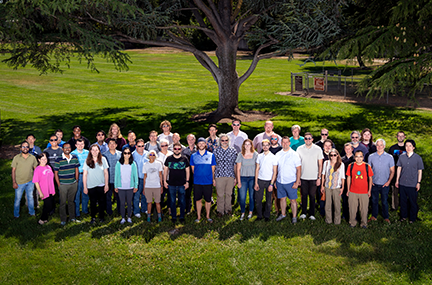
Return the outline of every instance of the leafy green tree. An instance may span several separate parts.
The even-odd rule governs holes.
[[[90,69],[98,70],[94,63],[94,55],[99,54],[113,62],[116,68],[124,70],[130,62],[128,55],[121,51],[125,42],[155,46],[171,47],[192,53],[201,65],[209,71],[218,85],[219,93],[219,102],[217,110],[208,117],[208,121],[215,121],[239,112],[238,105],[239,87],[252,74],[260,60],[284,53],[294,48],[322,45],[327,39],[338,34],[341,17],[339,10],[345,0],[99,0],[3,0],[0,5],[0,33],[2,49],[11,53],[5,61],[11,66],[15,68],[29,64],[43,73],[61,71],[61,63],[68,63],[71,57],[75,56],[87,62]],[[239,44],[244,39],[253,44],[254,53],[252,62],[244,74],[238,75],[236,68],[237,53]],[[210,39],[216,47],[216,61],[212,60],[207,54],[192,44],[191,37],[196,30]]]
[[[327,57],[329,53],[336,54],[339,59],[358,59],[360,64],[363,60],[370,62],[377,58],[386,59],[385,63],[377,68],[361,82],[359,91],[366,92],[368,96],[382,96],[388,92],[403,94],[414,97],[416,92],[422,90],[428,85],[432,83],[432,0],[413,1],[395,0],[371,1],[359,0],[345,10],[349,31],[322,55]]]

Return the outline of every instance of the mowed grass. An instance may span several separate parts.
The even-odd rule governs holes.
[[[366,230],[351,229],[345,221],[339,226],[325,224],[323,219],[300,221],[295,227],[287,221],[276,223],[273,212],[271,222],[239,221],[239,206],[235,204],[235,217],[215,218],[215,224],[194,224],[195,212],[187,217],[185,225],[172,226],[165,210],[166,220],[160,224],[150,224],[135,218],[132,226],[119,224],[120,217],[109,218],[106,223],[92,227],[87,216],[81,224],[71,224],[61,227],[58,212],[52,217],[50,223],[42,227],[36,224],[36,220],[28,216],[24,204],[18,221],[12,218],[14,193],[10,176],[10,161],[0,159],[0,284],[56,284],[60,283],[101,284],[141,283],[146,284],[277,284],[285,283],[302,284],[429,284],[432,280],[432,233],[431,180],[430,171],[432,162],[430,141],[432,116],[429,112],[364,104],[349,104],[277,95],[274,93],[290,90],[290,71],[315,70],[314,64],[307,64],[302,70],[298,65],[302,61],[289,61],[282,59],[273,59],[260,62],[255,73],[240,87],[240,109],[270,111],[275,113],[275,132],[289,136],[292,123],[302,125],[302,133],[310,130],[318,139],[320,129],[326,126],[339,149],[347,141],[352,130],[369,127],[376,138],[383,137],[389,146],[395,143],[395,134],[400,128],[417,141],[417,152],[423,157],[426,169],[419,198],[422,221],[412,225],[396,222],[399,214],[391,212],[392,225],[385,225],[381,217]],[[72,125],[81,124],[84,134],[93,142],[95,132],[100,129],[107,131],[111,122],[117,122],[125,134],[130,128],[146,140],[149,130],[157,129],[160,122],[166,118],[172,122],[173,130],[181,134],[184,143],[187,132],[206,137],[208,126],[190,121],[191,115],[216,109],[217,103],[217,87],[209,73],[189,54],[150,54],[133,50],[130,71],[118,73],[110,64],[98,59],[99,74],[87,70],[86,65],[73,61],[65,73],[39,76],[38,72],[29,68],[13,70],[0,63],[1,138],[3,144],[18,144],[30,131],[36,134],[40,146],[45,145],[50,134],[59,127],[64,129],[66,139],[70,137]],[[264,122],[243,122],[242,129],[252,137],[262,131]],[[240,74],[245,71],[250,61],[238,60]],[[227,124],[219,124],[219,132],[227,132],[232,128]],[[215,204],[212,209],[212,217],[216,217]]]

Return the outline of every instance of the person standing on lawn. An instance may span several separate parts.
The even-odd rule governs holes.
[[[117,203],[117,210],[120,214],[120,205],[118,195],[114,190],[115,189],[114,185],[115,181],[115,167],[121,156],[121,151],[118,150],[117,143],[116,139],[112,138],[108,138],[108,146],[109,150],[101,155],[105,157],[109,167],[108,171],[109,175],[109,179],[108,190],[104,192],[106,196],[106,200],[104,208],[106,212],[110,217],[113,213],[112,206],[113,202],[112,198],[113,194]]]
[[[63,152],[62,156],[57,158],[56,161],[54,171],[55,169],[55,180],[58,186],[60,198],[60,205],[59,209],[61,222],[61,225],[65,225],[67,220],[66,203],[68,204],[68,209],[70,221],[75,222],[81,222],[78,220],[76,220],[75,211],[75,199],[77,191],[77,183],[79,176],[79,167],[80,165],[78,159],[75,155],[71,154],[71,147],[69,143],[65,143],[63,146]]]
[[[186,206],[185,199],[185,189],[189,188],[190,166],[187,157],[181,154],[182,149],[181,144],[177,142],[174,145],[173,150],[173,154],[167,157],[164,164],[164,172],[163,170],[164,179],[163,179],[165,188],[168,188],[169,194],[169,204],[171,211],[172,222],[175,223],[177,219],[176,202],[177,195],[180,208],[180,222],[183,223],[185,219],[185,210]]]
[[[254,137],[253,142],[254,149],[258,152],[256,153],[261,153],[262,151],[262,141],[265,139],[271,140],[272,135],[275,134],[277,135],[278,139],[278,143],[281,143],[281,137],[275,133],[273,131],[274,126],[272,121],[266,121],[264,126],[265,132],[259,134]]]
[[[108,136],[106,140],[107,144],[111,138],[115,140],[117,145],[116,149],[119,151],[121,151],[124,145],[128,144],[127,143],[124,137],[122,136],[120,127],[115,123],[112,123],[110,127],[108,132]],[[114,168],[115,166],[115,165],[111,167]]]
[[[389,154],[393,156],[395,164],[396,165],[401,154],[406,153],[405,145],[404,143],[406,136],[404,132],[400,130],[397,134],[397,143],[390,147],[389,152]],[[399,206],[399,190],[400,189],[395,186],[396,179],[396,175],[394,175],[392,183],[392,204],[391,209],[394,210],[398,210]]]
[[[14,157],[11,164],[12,170],[12,176],[13,188],[15,189],[14,212],[14,217],[19,219],[20,205],[21,199],[25,190],[27,198],[29,214],[32,216],[35,216],[34,203],[33,192],[34,188],[34,184],[32,181],[34,170],[37,166],[37,161],[35,156],[29,154],[29,144],[27,141],[23,141],[20,146],[21,152]]]
[[[281,150],[282,150],[282,148],[278,142],[279,140],[278,135],[274,133],[275,134],[271,135],[270,141],[271,145],[270,146],[269,151],[273,153],[274,155]]]
[[[218,127],[214,124],[210,124],[208,128],[209,135],[210,136],[206,138],[207,146],[207,151],[212,152],[219,146],[219,139],[217,136]]]
[[[218,217],[221,217],[226,214],[228,215],[232,215],[232,208],[231,201],[233,189],[236,183],[235,174],[235,163],[237,156],[237,152],[234,148],[229,146],[230,144],[230,137],[226,134],[221,134],[219,137],[220,146],[214,150],[213,154],[214,154],[216,161],[215,175],[215,179],[217,195],[217,207]]]
[[[190,133],[187,137],[188,146],[184,149],[183,148],[182,153],[184,156],[185,154],[189,161],[190,161],[191,155],[197,151],[197,146],[196,148],[195,142],[196,140],[195,135],[191,134]],[[185,197],[186,205],[186,212],[187,214],[191,212],[192,206],[192,197],[191,199],[193,188],[193,184],[194,186],[192,171],[190,171],[191,173],[190,172],[189,188],[186,189],[186,199]]]
[[[273,153],[269,151],[270,147],[270,141],[266,139],[262,141],[263,152],[259,154],[256,161],[255,178],[255,201],[257,212],[257,221],[262,220],[263,217],[262,212],[262,202],[265,188],[266,192],[266,200],[264,216],[266,222],[268,222],[270,218],[270,214],[272,205],[272,194],[274,189],[274,185],[276,181],[277,167],[277,161],[276,157]]]
[[[313,143],[313,138],[311,133],[306,132],[304,138],[305,144],[298,147],[297,152],[301,160],[301,193],[302,211],[302,215],[300,215],[300,219],[305,219],[307,215],[308,196],[309,198],[309,220],[315,220],[315,196],[320,189],[321,183],[321,175],[323,163],[323,153],[321,148]]]
[[[358,209],[360,207],[361,222],[360,226],[365,229],[367,228],[367,221],[369,198],[371,196],[371,192],[374,174],[372,168],[368,164],[364,162],[364,156],[362,150],[356,150],[354,156],[356,161],[349,165],[346,171],[347,185],[348,189],[347,194],[349,201],[349,221],[350,227],[355,227],[357,223],[356,217]]]
[[[324,143],[328,138],[329,140],[329,131],[327,129],[323,128],[321,131],[320,136],[321,134],[321,138],[318,142],[314,143],[322,149],[324,149]],[[333,143],[332,148],[335,148],[335,146]]]
[[[77,191],[75,199],[75,215],[77,218],[80,217],[80,201],[82,205],[82,211],[84,214],[88,214],[88,207],[89,199],[88,195],[83,193],[84,186],[83,185],[83,167],[87,158],[89,151],[84,148],[84,142],[82,139],[78,139],[76,143],[76,149],[70,153],[77,157],[80,165],[79,168],[79,173]]]
[[[52,169],[48,164],[48,153],[43,153],[38,156],[39,165],[35,169],[32,182],[34,183],[41,198],[44,202],[43,206],[42,213],[38,222],[41,226],[42,225],[48,222],[49,213],[53,210],[55,204],[54,197],[55,193],[54,178],[54,173]]]
[[[180,141],[180,135],[178,133],[174,133],[172,137],[173,143],[168,146],[168,150],[172,152],[173,150],[174,144],[179,142],[182,148],[182,150],[186,148],[185,146],[181,144]]]
[[[29,153],[37,157],[42,153],[41,149],[37,146],[35,144],[36,139],[34,135],[32,134],[28,134],[26,138],[26,140],[29,144]]]
[[[160,128],[162,131],[162,133],[157,136],[157,142],[158,140],[159,144],[162,139],[166,139],[167,140],[169,145],[173,143],[173,135],[171,132],[172,127],[171,123],[167,120],[165,120],[160,123]]]
[[[125,202],[127,205],[127,222],[132,223],[131,217],[133,212],[132,205],[133,194],[136,193],[138,186],[138,173],[136,164],[133,159],[131,148],[127,147],[123,149],[122,154],[119,160],[116,164],[115,169],[115,192],[118,193],[120,208],[120,213],[122,217],[120,224],[124,224],[126,221],[125,206]]]
[[[158,154],[161,150],[161,148],[159,142],[157,141],[158,135],[158,133],[154,130],[149,133],[149,141],[145,143],[144,148],[145,151],[155,150]]]
[[[366,157],[368,156],[368,149],[364,144],[360,143],[360,133],[357,131],[353,131],[351,134],[351,142],[353,146],[353,152],[356,153],[359,149],[363,154],[364,161],[366,161]]]
[[[395,169],[394,160],[392,156],[384,151],[386,143],[383,139],[378,139],[375,144],[377,151],[370,155],[368,160],[371,167],[374,173],[373,179],[373,183],[371,192],[372,198],[372,215],[368,222],[377,220],[379,205],[379,196],[381,196],[382,214],[384,221],[390,224],[388,206],[388,196],[390,184],[392,180],[395,173]]]
[[[162,221],[161,206],[160,204],[161,200],[161,195],[163,192],[163,166],[161,162],[157,159],[157,155],[156,151],[152,150],[147,153],[147,157],[148,161],[143,165],[143,169],[142,171],[144,175],[143,184],[144,182],[144,192],[146,197],[147,203],[147,222],[151,223],[151,214],[152,204],[153,198],[156,205],[157,217],[158,223]]]
[[[401,221],[405,221],[408,217],[410,223],[414,223],[416,221],[419,208],[417,203],[418,193],[420,189],[422,178],[422,171],[424,167],[422,159],[419,155],[413,152],[416,146],[415,140],[409,139],[405,141],[406,153],[400,155],[397,165],[397,177],[395,186],[400,189]],[[408,208],[409,210],[409,216],[408,213]]]
[[[132,131],[130,130],[128,133],[128,137],[127,139],[128,143],[122,147],[122,151],[123,150],[128,146],[133,153],[136,149],[136,134]]]
[[[102,130],[101,130],[97,132],[96,137],[96,142],[93,144],[97,144],[99,147],[102,154],[109,150],[107,143],[105,142],[106,138],[106,133]]]
[[[144,139],[138,139],[136,143],[136,150],[132,153],[134,161],[137,165],[138,173],[138,190],[134,193],[133,202],[133,213],[137,218],[141,218],[141,214],[147,213],[150,214],[147,207],[148,204],[144,190],[144,174],[143,170],[144,164],[148,162],[148,153],[144,148]],[[141,210],[139,206],[141,201]]]
[[[289,137],[285,136],[282,139],[282,144],[283,150],[279,151],[276,155],[278,162],[278,166],[277,181],[276,185],[278,194],[277,195],[280,200],[281,210],[281,215],[275,221],[280,221],[286,218],[286,209],[287,205],[286,196],[290,199],[292,213],[293,215],[292,222],[294,225],[297,221],[297,190],[301,182],[300,178],[301,176],[301,160],[298,154],[294,150],[290,148],[290,141]]]
[[[62,140],[63,136],[64,135],[62,130],[61,129],[57,129],[55,132],[56,137],[57,135],[58,141],[58,146],[61,147],[62,147],[65,142],[65,141]],[[48,143],[46,148],[47,148],[51,147],[51,143],[50,142]]]
[[[294,125],[291,127],[292,137],[290,137],[290,147],[295,151],[297,151],[297,148],[305,144],[304,137],[302,136],[300,136],[301,127],[298,125]]]
[[[342,157],[342,161],[344,165],[344,166],[345,171],[348,167],[348,165],[355,161],[354,156],[352,143],[348,142],[344,144],[344,148],[345,156]],[[344,190],[342,196],[342,219],[345,219],[348,223],[349,219],[349,206],[347,192],[348,189],[347,184],[347,179],[345,179],[344,186]]]
[[[199,223],[201,219],[201,215],[202,203],[201,199],[204,197],[205,201],[206,217],[208,222],[211,223],[214,221],[210,218],[211,199],[212,197],[213,186],[215,185],[214,174],[215,170],[216,162],[214,155],[206,150],[207,143],[205,138],[199,137],[197,145],[199,150],[191,156],[190,164],[194,177],[194,199],[196,204],[197,218],[194,222]]]
[[[90,147],[90,141],[85,137],[81,135],[81,127],[78,125],[76,125],[72,127],[73,132],[73,136],[67,142],[70,144],[72,151],[75,150],[76,146],[76,142],[78,139],[82,139],[84,142],[84,148],[88,150]]]
[[[52,168],[54,172],[55,163],[57,158],[62,156],[63,152],[62,148],[58,146],[58,139],[56,135],[52,135],[50,138],[50,140],[51,146],[43,151],[47,153],[48,153],[49,156],[48,161],[49,159],[49,164]]]
[[[232,131],[228,133],[227,134],[230,139],[230,143],[229,147],[231,147],[235,149],[237,153],[241,152],[242,145],[244,141],[244,140],[248,139],[248,135],[244,132],[240,130],[241,124],[241,123],[240,119],[234,119],[233,118],[231,128],[232,126]]]
[[[85,165],[84,163],[83,171],[84,193],[89,195],[90,201],[90,206],[91,220],[90,224],[94,224],[96,221],[96,212],[99,211],[99,217],[101,224],[105,221],[104,219],[106,203],[106,197],[105,193],[109,191],[109,175],[108,170],[109,166],[106,158],[101,155],[99,146],[95,144],[91,146]],[[115,143],[115,140],[112,142]]]

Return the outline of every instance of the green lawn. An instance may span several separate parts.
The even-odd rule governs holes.
[[[10,161],[0,159],[0,284],[56,284],[60,283],[105,284],[141,283],[146,284],[324,284],[430,284],[432,280],[432,227],[431,186],[432,147],[430,143],[432,116],[430,112],[373,105],[339,103],[277,95],[274,92],[290,91],[290,72],[316,69],[311,62],[301,69],[298,61],[273,59],[260,62],[255,72],[243,85],[240,91],[240,108],[244,110],[259,110],[275,112],[275,131],[282,135],[290,135],[290,126],[297,123],[302,127],[302,133],[309,131],[318,137],[320,128],[327,127],[338,148],[347,141],[352,130],[369,127],[376,138],[383,137],[389,146],[395,143],[395,133],[401,129],[417,142],[417,152],[423,157],[426,169],[419,198],[421,221],[413,225],[397,222],[398,214],[391,211],[392,225],[385,225],[381,217],[366,230],[351,229],[344,220],[340,226],[326,225],[323,219],[300,221],[295,227],[287,221],[276,224],[273,213],[271,223],[238,220],[240,210],[237,203],[234,218],[216,218],[213,224],[193,224],[194,214],[188,216],[185,225],[176,225],[177,233],[169,234],[174,228],[167,218],[163,223],[150,225],[136,218],[132,226],[120,226],[118,217],[108,220],[105,224],[92,227],[87,216],[81,224],[69,224],[62,229],[57,213],[45,227],[37,225],[35,219],[27,216],[25,206],[21,207],[21,219],[13,220],[13,203],[14,195],[10,175]],[[74,61],[65,73],[39,76],[38,72],[29,68],[13,70],[0,63],[1,141],[2,145],[17,144],[31,131],[35,134],[40,146],[45,145],[50,134],[58,127],[65,129],[65,138],[70,138],[72,125],[82,124],[83,134],[93,141],[95,132],[100,129],[107,131],[111,122],[117,122],[125,134],[130,128],[146,140],[149,130],[157,129],[163,119],[171,120],[174,131],[181,133],[184,144],[186,134],[191,132],[199,136],[207,136],[207,126],[190,121],[190,115],[215,109],[217,105],[217,87],[209,73],[188,54],[151,54],[133,51],[130,71],[119,73],[103,60],[98,61],[99,74],[87,70],[86,65]],[[244,122],[242,128],[251,137],[262,131],[264,122]],[[239,72],[244,72],[251,61],[238,60]],[[229,124],[219,124],[220,132],[230,131]],[[214,208],[211,216],[216,217]]]

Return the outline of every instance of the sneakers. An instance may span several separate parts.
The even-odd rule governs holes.
[[[303,214],[299,216],[300,219],[304,219],[307,217],[305,216],[307,215]]]
[[[295,217],[292,218],[292,222],[293,224],[297,223],[297,218]]]
[[[210,218],[207,219],[208,223],[213,223],[213,220]]]
[[[96,219],[94,218],[92,218],[90,222],[91,226],[92,225],[96,223]]]
[[[127,221],[128,223],[132,224],[132,222],[131,218],[128,218]]]
[[[242,213],[240,219],[240,221],[243,221],[245,216],[245,213]]]
[[[158,223],[162,222],[162,217],[158,217],[157,223],[158,221]]]
[[[281,215],[275,220],[278,222],[284,219],[285,217],[286,219],[286,215]]]
[[[249,214],[247,218],[248,218],[249,221],[252,217],[252,214]]]
[[[71,222],[80,223],[81,223],[81,221],[77,219],[71,219]]]
[[[60,224],[61,226],[65,226],[66,224],[65,220],[64,222],[63,220]]]
[[[124,224],[126,221],[123,217],[120,222],[120,224]]]
[[[149,215],[147,218],[147,222],[150,223],[151,223],[151,217]]]
[[[309,218],[310,220],[315,221],[316,219],[314,216],[310,216]]]
[[[368,226],[364,225],[360,228],[367,229],[367,227]]]
[[[197,223],[200,223],[200,219],[197,219],[193,222]]]
[[[141,218],[141,214],[139,213],[138,213],[134,215],[136,216],[134,217]]]

